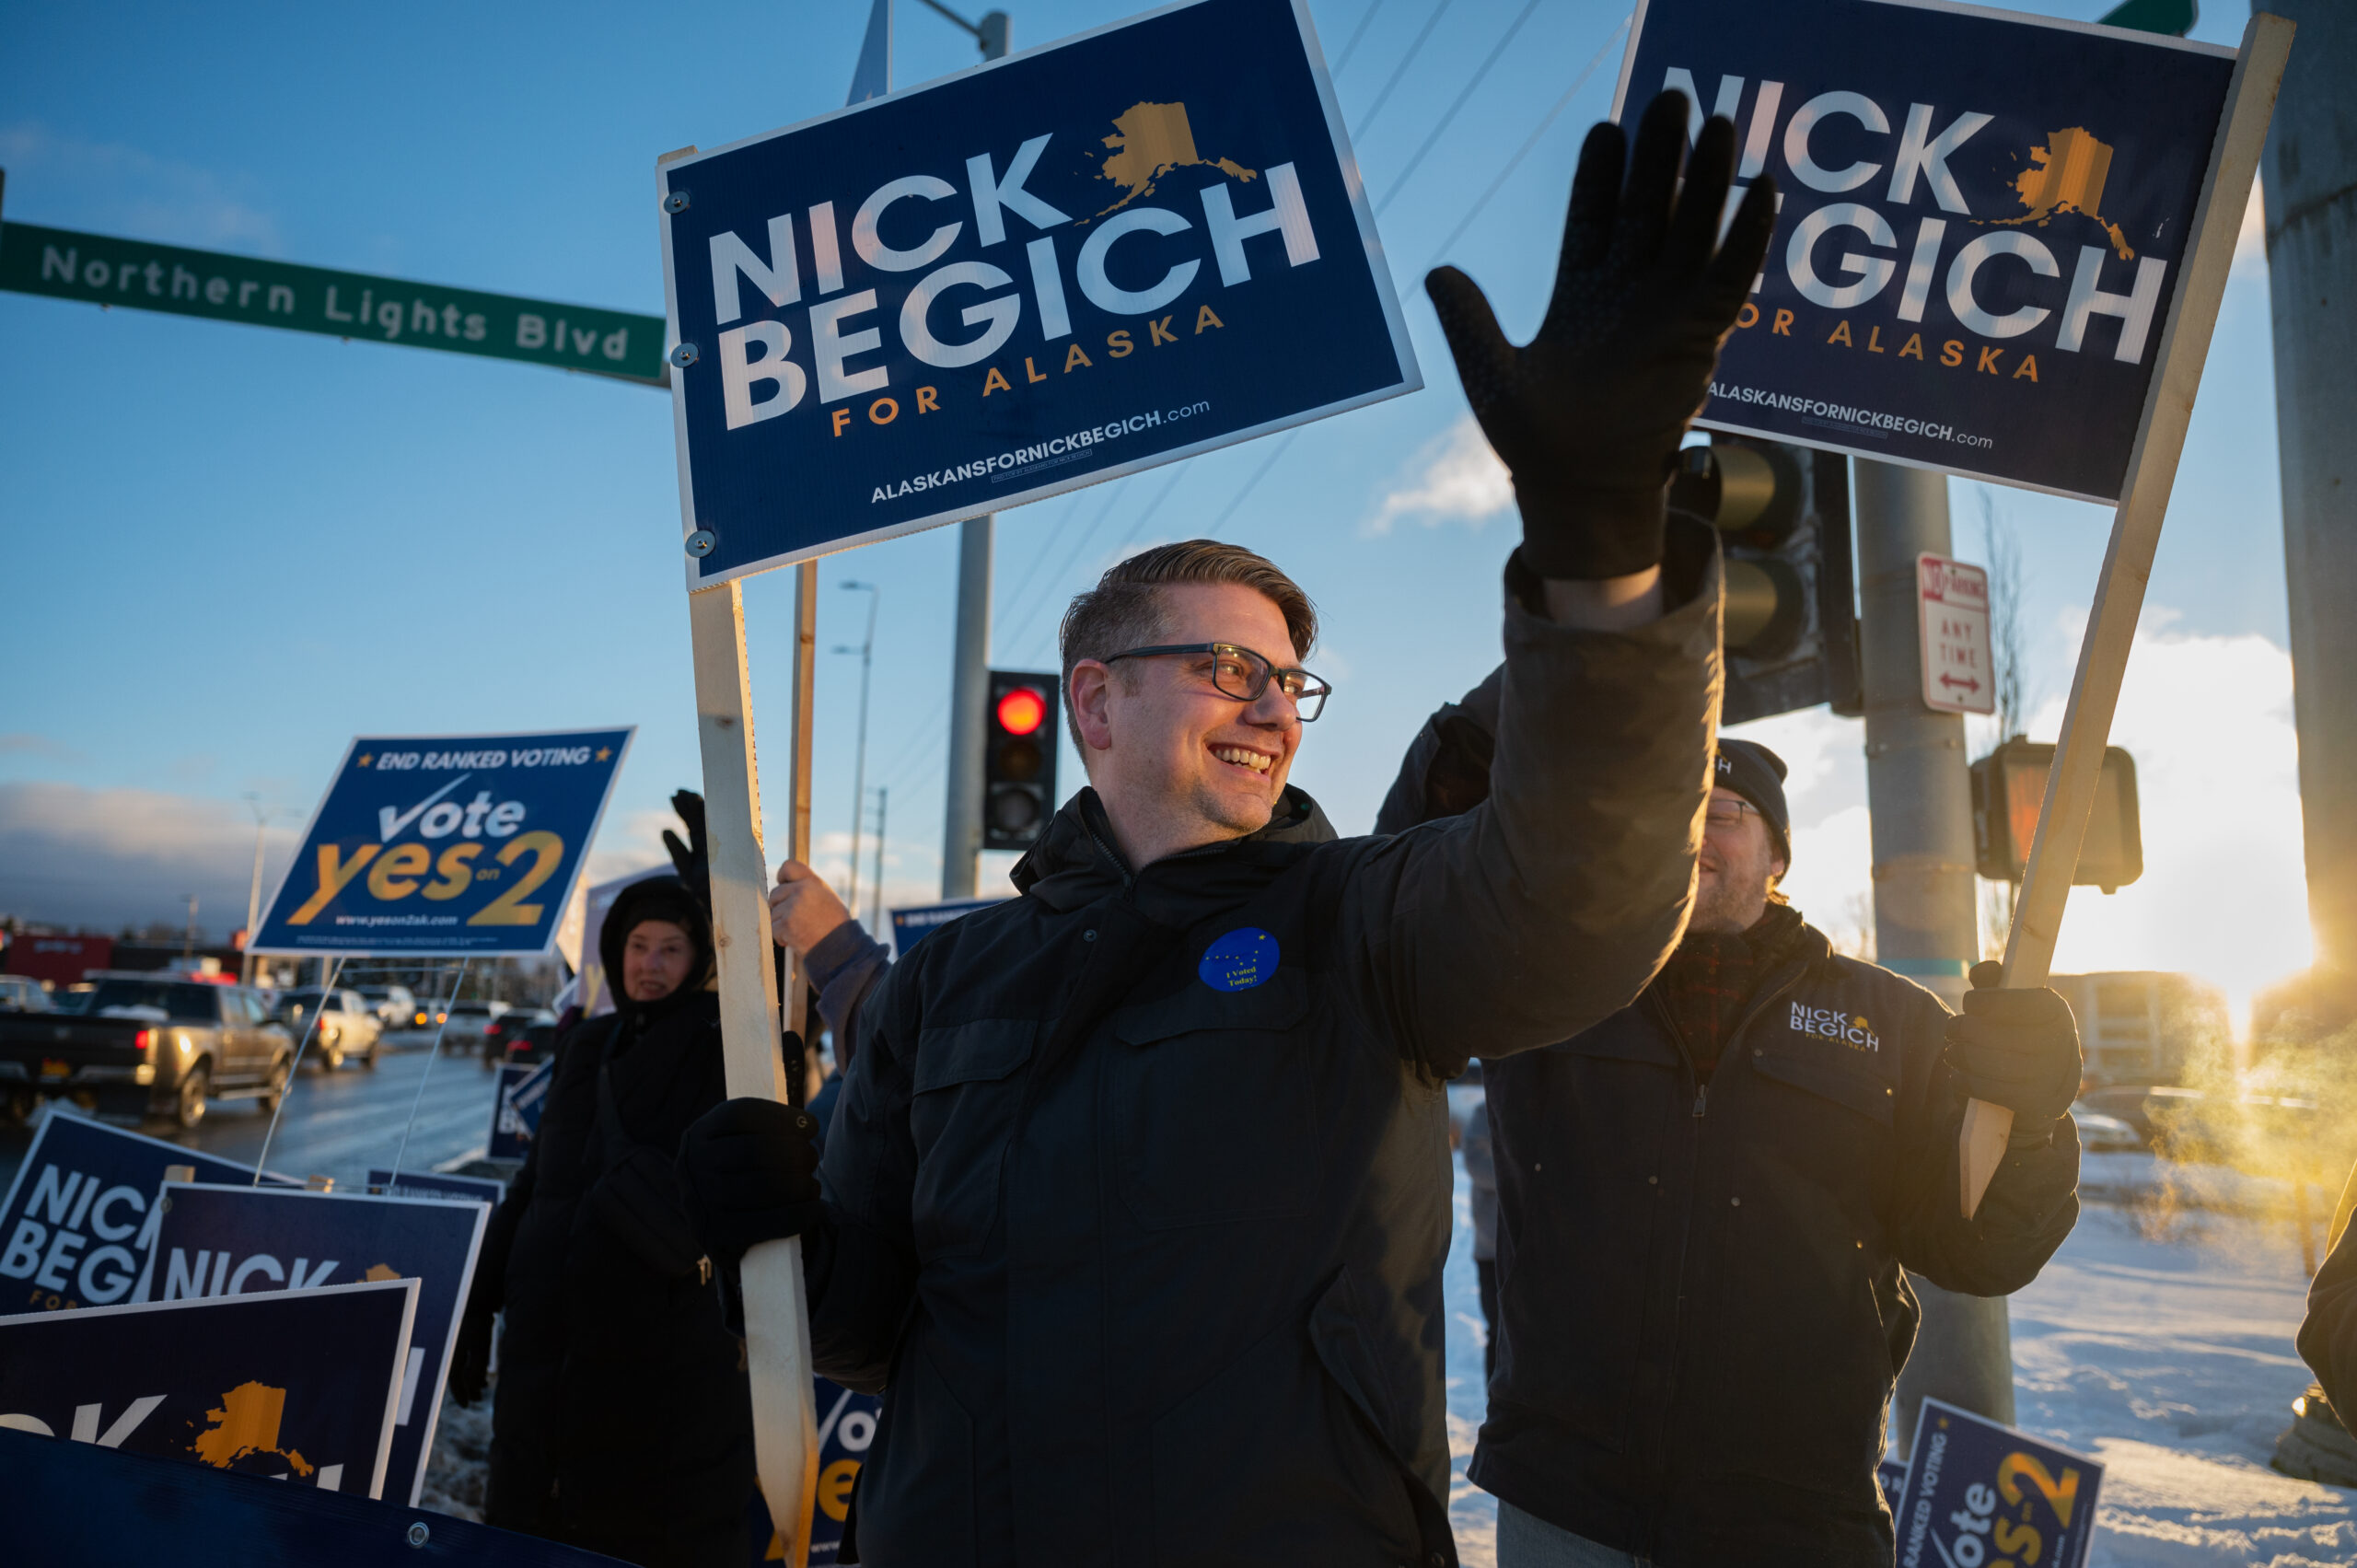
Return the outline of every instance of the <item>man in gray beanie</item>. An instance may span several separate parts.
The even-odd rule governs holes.
[[[1721,737],[1701,831],[1695,894],[1686,935],[1636,1002],[1559,1046],[1483,1063],[1498,1190],[1496,1361],[1470,1479],[1497,1496],[1499,1568],[1598,1568],[1727,1563],[1888,1568],[1894,1532],[1875,1479],[1887,1401],[1921,1317],[1908,1272],[1965,1294],[2007,1295],[2032,1281],[2075,1222],[2078,1144],[2068,1109],[2080,1080],[2079,1045],[2068,1006],[2051,990],[1972,992],[1960,1016],[1915,982],[1834,950],[1777,889],[1793,856],[1782,761],[1759,743]],[[1378,832],[1411,833],[1483,797],[1498,704],[1495,677],[1426,725],[1377,820]],[[2010,1151],[1973,1220],[1958,1202],[1957,1129],[1968,1097],[2010,1106],[2016,1115]]]

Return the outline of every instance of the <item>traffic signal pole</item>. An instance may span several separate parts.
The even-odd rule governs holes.
[[[950,726],[941,895],[946,900],[975,897],[982,831],[983,780],[994,524],[993,514],[966,520],[959,528],[959,566],[949,721]]]
[[[1967,987],[1966,972],[1979,956],[1975,852],[1963,715],[1932,710],[1923,701],[1917,556],[1952,552],[1945,474],[1859,459],[1852,478],[1862,608],[1862,669],[1871,825],[1877,963],[1922,984],[1956,1008]],[[1911,1441],[1917,1408],[1927,1395],[2010,1424],[2014,1410],[2007,1302],[1953,1294],[1913,1277],[1924,1316],[1913,1352],[1899,1376],[1893,1419],[1901,1445]]]
[[[2350,287],[2349,249],[2357,231],[2357,111],[2342,89],[2357,64],[2357,17],[2345,4],[2311,0],[2266,0],[2265,8],[2295,20],[2300,34],[2284,77],[2262,164],[2284,541],[2308,907],[2316,943],[2311,1009],[2328,1031],[2357,1016],[2357,621],[2347,609],[2357,586],[2357,486],[2350,485],[2350,455],[2357,449],[2357,299]]]
[[[942,898],[949,900],[975,897],[981,843],[984,787],[984,719],[990,656],[991,600],[994,547],[994,514],[985,514],[959,525],[959,563],[949,714],[950,727],[943,847]],[[1004,12],[992,11],[974,24],[934,0],[923,2],[975,36],[985,60],[1003,58],[1008,51],[1011,25]]]

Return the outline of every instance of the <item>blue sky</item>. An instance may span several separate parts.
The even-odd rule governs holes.
[[[637,723],[642,730],[600,843],[602,870],[644,862],[671,789],[698,782],[668,402],[656,391],[536,367],[1,295],[0,331],[13,372],[1,393],[0,912],[62,921],[175,918],[192,889],[216,932],[242,920],[252,791],[279,809],[272,867],[352,735]],[[790,5],[528,7],[27,6],[0,17],[0,155],[8,218],[607,307],[661,310],[652,160],[669,147],[727,142],[841,105],[867,13],[865,0]],[[1622,4],[1539,0],[1505,55],[1394,197],[1398,176],[1523,8],[1518,0],[1454,0],[1412,56],[1434,0],[1334,0],[1316,10],[1329,61],[1367,24],[1337,79],[1427,377],[1427,390],[1306,430],[1219,529],[1287,565],[1321,602],[1329,629],[1315,666],[1339,687],[1295,772],[1347,831],[1364,829],[1416,722],[1494,662],[1498,568],[1516,529],[1458,430],[1465,411],[1429,308],[1405,286],[1621,22]],[[2154,671],[2184,668],[2142,708],[2133,673],[2122,726],[2143,711],[2148,881],[2073,923],[2088,963],[2198,967],[2199,943],[2168,935],[2167,912],[2226,863],[2250,886],[2236,992],[2305,962],[2294,795],[2285,821],[2288,668],[2264,259],[2251,254],[2231,285],[2150,594]],[[890,788],[887,889],[906,902],[936,885],[955,530],[940,530],[823,563],[816,818],[824,863],[850,830],[858,660],[823,652],[858,635],[866,603],[843,579],[881,585],[868,779]],[[1001,517],[994,661],[1049,668],[1061,603],[1125,550],[1210,528],[1269,456],[1258,443]],[[1608,106],[1618,45],[1448,255],[1483,283],[1516,336],[1536,322],[1578,137]],[[1829,927],[1865,886],[1858,730],[1819,713],[1769,727],[1796,759],[1797,888]],[[2108,515],[2084,505],[2003,491],[1993,505],[2022,540],[2035,687],[2059,703],[2102,553]],[[771,820],[783,821],[790,574],[746,587]],[[2249,842],[2212,832],[2202,702],[2245,725],[2277,807]],[[903,86],[969,64],[971,42],[911,0],[901,0],[894,78]],[[1017,48],[1120,18],[1127,4],[1025,0],[1013,10]],[[1954,484],[1958,554],[1981,558],[1980,486]],[[2232,42],[2243,16],[2221,2],[2197,35]],[[2162,846],[2200,845],[2178,875]],[[2090,18],[2101,3],[2035,7]]]

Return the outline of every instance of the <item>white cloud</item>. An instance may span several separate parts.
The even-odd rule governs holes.
[[[63,783],[0,783],[0,910],[39,923],[109,929],[185,917],[184,895],[198,895],[200,929],[222,935],[245,923],[255,827],[244,803],[133,789],[94,790]],[[296,844],[294,826],[278,824],[266,830],[262,894],[267,897]]]
[[[2202,635],[2171,630],[2177,613],[2153,605],[2135,641],[2110,738],[2137,763],[2145,871],[2140,881],[2107,897],[2093,887],[2073,889],[2053,967],[2062,973],[2113,970],[2180,970],[2223,987],[2238,1016],[2252,993],[2311,962],[2312,940],[2307,921],[2289,654],[2260,635]],[[1784,887],[1810,920],[1837,937],[1872,891],[1870,818],[1864,804],[1862,725],[1817,710],[1749,724],[1734,732],[1769,744],[1792,765],[1787,788],[1794,819],[1794,864]],[[2041,705],[2029,729],[2034,739],[2055,740],[2065,702],[2057,696]]]
[[[68,221],[96,224],[126,237],[276,256],[283,251],[276,219],[260,206],[256,181],[248,177],[228,177],[128,145],[59,134],[36,122],[0,128],[0,166],[17,175],[22,195],[38,196],[47,186],[66,193],[81,211]]]
[[[2137,766],[2145,870],[2142,880],[2108,898],[2091,887],[2073,889],[2061,935],[2055,968],[2062,973],[2113,969],[2182,970],[2223,986],[2238,1013],[2254,991],[2312,962],[2313,947],[2306,909],[2291,659],[2288,652],[2260,635],[2219,636],[2157,632],[2139,633],[2110,738],[2131,752]],[[2044,704],[2031,728],[2034,738],[2051,740],[2059,734],[2064,703],[2060,698]]]
[[[1387,534],[1399,517],[1413,517],[1430,527],[1450,519],[1478,526],[1513,504],[1510,477],[1469,414],[1420,449],[1412,462],[1412,476],[1390,491],[1361,530],[1366,534]]]
[[[0,733],[0,756],[37,757],[47,760],[64,761],[82,760],[82,754],[46,736],[27,732]]]
[[[1821,804],[1814,798],[1822,791],[1829,796],[1846,795],[1842,764],[1862,755],[1864,727],[1859,720],[1839,716],[1821,706],[1733,726],[1726,733],[1765,745],[1788,765],[1784,789],[1795,824],[1804,822],[1838,803],[1830,799]]]
[[[2265,245],[2263,181],[2255,179],[2237,235],[2231,269],[2231,276],[2265,278],[2268,273]]]

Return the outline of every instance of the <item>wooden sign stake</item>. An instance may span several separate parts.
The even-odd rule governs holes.
[[[769,875],[763,843],[740,585],[735,580],[689,596],[726,1088],[730,1096],[787,1100],[766,891]],[[807,1564],[818,1466],[807,1313],[799,1237],[761,1243],[745,1253],[740,1271],[757,1465],[763,1493],[793,1568]],[[804,564],[801,573],[796,648],[793,827],[797,859],[807,852],[816,566]],[[797,1000],[803,988],[798,966],[792,978]]]
[[[2004,985],[2014,988],[2042,987],[2048,981],[2060,927],[2093,804],[2128,658],[2194,402],[2295,26],[2286,18],[2257,12],[2247,25],[2206,174],[2193,238],[2167,320],[2082,649],[2005,956]],[[1971,1100],[1959,1133],[1962,1213],[1972,1218],[2005,1153],[2014,1118],[2007,1108]]]

